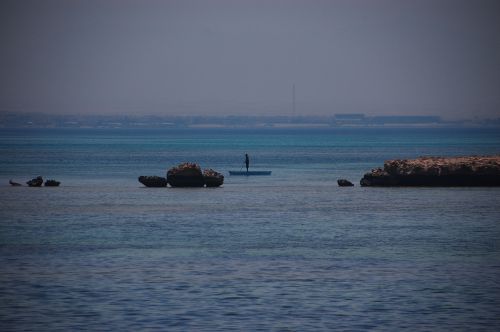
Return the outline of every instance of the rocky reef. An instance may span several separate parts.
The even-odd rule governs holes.
[[[139,176],[138,181],[147,187],[166,187],[167,185],[167,181],[165,177],[155,176]]]
[[[154,176],[139,176],[138,180],[147,187],[165,187],[169,185],[172,187],[204,187],[205,185],[208,187],[218,187],[222,185],[225,177],[222,174],[210,169],[202,171],[201,167],[195,163],[186,162],[173,167],[168,170],[166,177]]]
[[[208,187],[217,187],[223,185],[224,177],[222,174],[210,169],[203,171],[200,166],[194,163],[183,163],[171,168],[167,171],[167,183],[172,187],[202,187],[206,185]]]
[[[500,156],[469,156],[467,157],[421,157],[416,159],[390,160],[385,162],[383,168],[374,169],[370,172],[365,174],[360,182],[361,186],[500,186]]]
[[[56,187],[60,185],[60,182],[52,179],[48,180],[45,181],[45,184],[43,182],[43,178],[42,176],[38,176],[38,177],[32,179],[26,182],[26,184],[30,187],[41,187],[43,183],[44,185],[44,186],[51,187]],[[13,186],[21,186],[21,184],[13,181],[9,179],[9,184]]]
[[[26,182],[27,185],[31,187],[41,187],[43,183],[43,179],[42,176],[39,176]]]
[[[46,180],[44,186],[56,187],[60,185],[60,182],[52,179],[50,180]]]
[[[12,186],[23,186],[21,184],[13,181],[14,180],[9,180],[9,184]]]
[[[211,169],[208,169],[203,171],[204,182],[205,182],[206,187],[218,187],[222,185],[224,181],[224,177],[222,174]]]
[[[203,187],[205,183],[201,168],[197,164],[193,163],[182,163],[177,166],[170,168],[167,173],[167,181],[170,186],[175,187]]]
[[[346,179],[339,179],[337,180],[338,186],[343,187],[347,187],[354,186],[354,184],[348,180]]]

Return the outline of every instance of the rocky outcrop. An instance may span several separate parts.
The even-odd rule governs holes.
[[[35,178],[26,182],[30,187],[41,187],[43,183],[43,179],[42,176],[39,176]]]
[[[390,160],[385,162],[383,168],[374,169],[370,172],[365,174],[360,182],[361,186],[500,186],[500,156],[490,156],[486,157],[473,156],[469,157],[421,157],[416,159],[402,160]]]
[[[222,185],[224,181],[224,177],[222,174],[211,169],[208,169],[203,171],[203,176],[206,187],[218,187]]]
[[[184,163],[179,165],[168,170],[167,175],[167,181],[170,186],[175,187],[203,187],[205,183],[203,175],[200,166],[194,163]]]
[[[173,187],[202,187],[206,185],[208,187],[218,187],[222,185],[225,177],[222,174],[211,169],[202,170],[200,166],[194,163],[183,163],[179,165],[171,168],[167,171],[167,178],[166,180],[169,185]]]
[[[166,187],[167,185],[167,181],[165,177],[155,176],[139,176],[138,181],[147,187]]]
[[[355,185],[351,182],[345,179],[339,179],[337,180],[338,186],[343,187],[348,187],[353,186]]]
[[[46,180],[44,186],[56,187],[60,185],[60,182],[52,179],[50,180]]]

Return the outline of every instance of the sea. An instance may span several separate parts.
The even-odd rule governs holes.
[[[384,160],[432,156],[500,155],[500,130],[492,128],[353,128],[294,129],[284,128],[238,129],[0,129],[0,331],[428,331],[498,331],[500,327],[500,188],[483,187],[425,188],[388,188],[360,187],[359,182],[364,173],[383,165]],[[146,188],[137,181],[138,175],[165,175],[170,167],[189,161],[225,174],[224,186],[217,188]],[[60,187],[11,187],[8,180],[24,183],[38,175],[61,182]],[[250,156],[250,170],[272,170],[271,176],[230,176],[229,170],[243,170],[245,152]],[[340,177],[354,182],[355,187],[338,187]]]

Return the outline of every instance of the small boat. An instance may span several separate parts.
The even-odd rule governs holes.
[[[264,175],[271,175],[272,171],[229,171],[229,173],[230,175],[243,176]]]

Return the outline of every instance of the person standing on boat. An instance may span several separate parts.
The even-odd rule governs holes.
[[[247,173],[248,173],[249,167],[249,158],[248,154],[245,154],[245,164]]]

